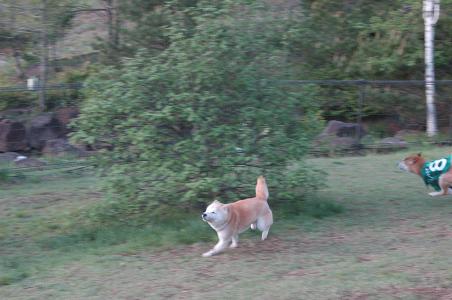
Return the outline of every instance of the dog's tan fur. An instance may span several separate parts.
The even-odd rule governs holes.
[[[421,176],[421,170],[426,162],[425,158],[419,152],[418,154],[414,154],[407,157],[399,163],[399,168],[405,171],[407,171]],[[436,192],[430,192],[429,195],[432,196],[439,196],[444,195],[451,194],[450,188],[452,185],[452,167],[450,170],[443,174],[439,178],[439,186],[441,187],[441,191]]]
[[[269,207],[267,200],[269,195],[265,178],[261,175],[257,180],[255,197],[237,201],[229,204],[223,204],[218,201],[215,201],[207,207],[206,211],[202,215],[202,219],[207,222],[218,234],[219,242],[210,250],[202,255],[205,257],[215,255],[225,250],[230,244],[231,249],[238,246],[238,235],[250,227],[253,229],[258,228],[262,233],[262,240],[266,240],[270,227],[273,222],[272,212]]]

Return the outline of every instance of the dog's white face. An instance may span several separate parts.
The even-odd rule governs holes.
[[[208,206],[202,216],[203,221],[205,221],[215,226],[215,225],[219,225],[224,224],[227,220],[227,209],[223,204],[216,200]]]
[[[421,153],[419,153],[417,154],[408,156],[398,163],[398,167],[402,170],[408,172],[412,172],[412,169],[415,164],[418,163],[419,159],[421,159]]]
[[[398,167],[402,170],[407,172],[411,172],[410,171],[407,165],[406,165],[405,161],[401,161],[398,163]]]

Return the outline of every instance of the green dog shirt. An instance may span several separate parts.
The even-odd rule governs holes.
[[[426,185],[431,185],[436,191],[440,191],[441,189],[439,185],[439,177],[450,169],[452,154],[447,157],[443,158],[437,160],[426,162],[421,170],[421,174],[424,181]]]

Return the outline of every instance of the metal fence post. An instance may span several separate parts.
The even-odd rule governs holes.
[[[362,131],[361,133],[363,111],[362,113],[365,97],[365,91],[367,82],[363,80],[362,81],[358,83],[359,90],[358,105],[357,118],[357,122],[358,126],[356,128],[356,138],[358,141],[361,137]]]

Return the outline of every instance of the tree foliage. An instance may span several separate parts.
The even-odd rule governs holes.
[[[422,9],[422,1],[415,0],[375,1],[368,0],[352,1],[302,0],[302,17],[298,18],[298,24],[290,31],[288,43],[291,48],[291,58],[298,79],[388,79],[399,80],[424,79],[424,45]],[[408,107],[423,103],[423,87],[387,87],[383,92],[378,89],[368,89],[364,111],[365,115],[405,114],[409,112]],[[451,36],[450,25],[452,21],[452,0],[443,0],[441,4],[441,14],[436,30],[435,55],[437,79],[447,79],[451,76],[452,52],[450,45]],[[333,87],[323,89],[318,101],[322,103],[325,117],[354,120],[358,110],[358,90],[354,88]],[[422,120],[423,114],[416,117]]]
[[[122,69],[111,68],[91,78],[88,83],[88,99],[77,122],[78,131],[74,138],[90,144],[108,144],[112,150],[104,151],[101,164],[107,177],[113,201],[119,215],[141,213],[159,214],[171,207],[194,207],[217,198],[228,201],[252,195],[256,177],[262,173],[268,176],[273,202],[296,199],[315,186],[314,174],[300,164],[287,169],[291,162],[300,160],[308,149],[308,142],[318,126],[318,109],[311,100],[313,91],[307,90],[303,93],[292,93],[262,79],[283,77],[287,69],[283,26],[287,25],[253,6],[225,1],[223,5],[213,5],[206,2],[194,9],[185,11],[197,22],[192,32],[186,32],[184,16],[175,15],[166,33],[171,45],[157,56],[141,51],[133,58],[125,61]]]

